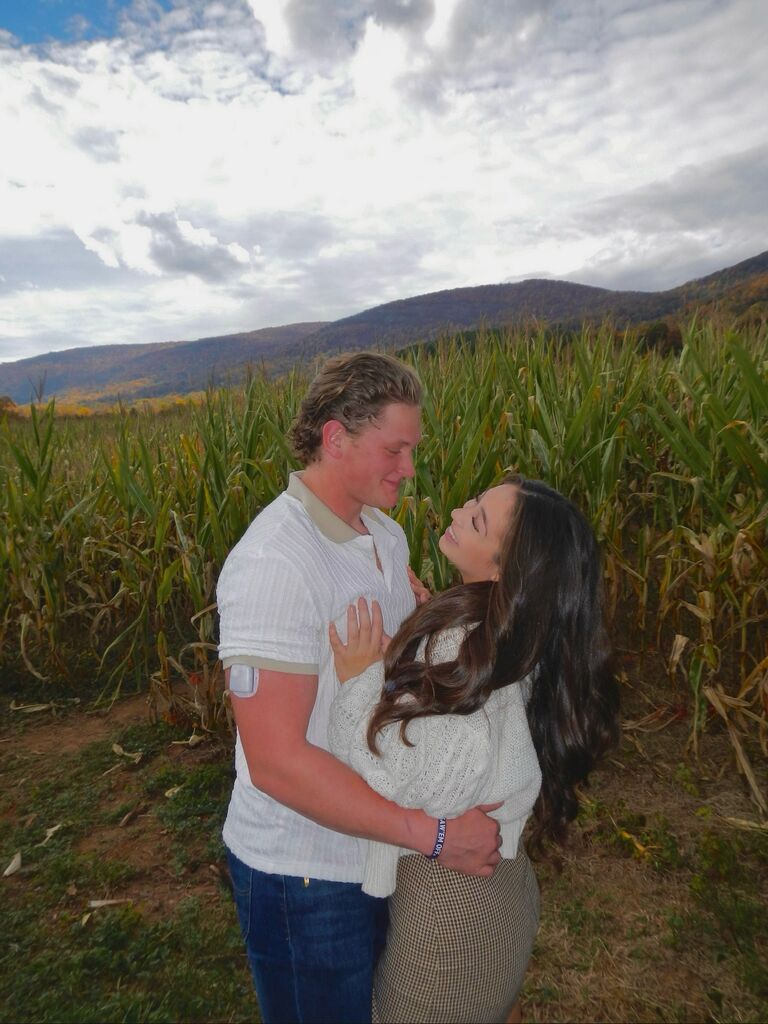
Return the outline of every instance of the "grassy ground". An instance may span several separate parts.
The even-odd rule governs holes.
[[[2,868],[21,850],[21,870],[1,880],[0,929],[5,939],[0,957],[0,1019],[7,1021],[252,1021],[258,1018],[235,917],[224,880],[219,831],[231,784],[229,750],[209,743],[192,748],[177,741],[188,737],[163,725],[148,725],[145,702],[132,700],[106,718],[74,713],[53,722],[25,722],[2,741],[3,796],[0,805]],[[99,907],[93,901],[116,901]]]
[[[211,740],[190,747],[187,732],[148,723],[145,701],[135,697],[116,706],[108,715],[71,710],[8,713],[0,749],[0,872],[21,852],[21,868],[0,881],[0,1018],[4,1021],[251,1021],[259,1019],[223,868],[219,831],[231,784],[230,751]],[[728,819],[756,820],[746,792],[734,770],[728,740],[712,722],[698,762],[685,752],[688,724],[671,705],[660,704],[629,685],[624,705],[628,724],[620,751],[595,775],[559,873],[546,864],[539,867],[543,908],[542,924],[525,989],[525,1020],[540,1021],[762,1021],[768,1019],[768,840],[764,830],[748,831]]]

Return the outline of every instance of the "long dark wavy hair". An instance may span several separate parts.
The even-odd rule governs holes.
[[[536,853],[547,840],[563,844],[568,824],[578,812],[577,786],[586,780],[595,763],[619,740],[619,696],[612,656],[604,623],[601,560],[593,529],[573,503],[543,483],[511,474],[501,482],[517,488],[510,524],[500,550],[498,580],[457,585],[421,605],[406,619],[385,652],[386,685],[368,725],[368,745],[376,753],[376,735],[386,724],[399,722],[402,741],[407,743],[406,726],[412,718],[437,714],[469,714],[480,708],[495,689],[515,684],[531,674],[532,685],[526,713],[542,774],[542,788],[534,808],[534,827],[529,846]],[[430,651],[437,633],[447,627],[478,625],[467,632],[455,661],[433,664]],[[424,661],[415,658],[422,639],[427,639]]]

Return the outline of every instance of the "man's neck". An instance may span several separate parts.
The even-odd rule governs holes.
[[[342,481],[322,463],[312,463],[303,470],[301,476],[302,483],[337,516],[358,532],[367,532],[361,521],[362,504],[352,498],[347,494]]]

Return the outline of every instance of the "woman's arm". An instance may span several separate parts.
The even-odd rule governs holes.
[[[488,771],[491,758],[488,724],[485,715],[431,715],[410,720],[406,731],[411,747],[402,741],[399,722],[390,724],[377,735],[378,755],[369,749],[367,741],[368,720],[381,694],[384,681],[383,663],[378,660],[347,681],[335,698],[330,716],[329,741],[332,752],[360,774],[375,791],[405,807],[420,808],[437,817],[457,815],[481,802],[492,777]],[[337,665],[345,673],[351,665],[363,665],[375,655],[376,625],[373,616],[362,613],[359,621],[349,619],[349,642],[344,646],[337,636],[331,640]],[[442,661],[455,657],[464,635],[463,629],[445,631],[438,638],[435,655]]]

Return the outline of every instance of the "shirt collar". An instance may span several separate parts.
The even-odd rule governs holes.
[[[309,489],[302,481],[300,471],[291,472],[286,490],[287,494],[297,499],[302,503],[310,518],[324,536],[334,543],[346,543],[350,541],[360,539],[362,535],[353,529],[349,524],[342,520]],[[378,526],[381,522],[379,514],[376,510],[363,505],[362,512]]]

